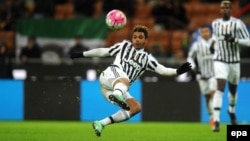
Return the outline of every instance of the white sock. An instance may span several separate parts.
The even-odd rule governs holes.
[[[104,126],[114,123],[117,123],[128,120],[130,117],[130,112],[122,109],[118,111],[112,115],[108,117],[107,117],[100,121]]]
[[[100,121],[104,126],[108,125],[112,123],[110,117],[107,117],[101,120]]]
[[[127,92],[128,90],[128,86],[127,86],[123,83],[117,83],[116,85],[115,83],[114,90],[114,94],[117,94],[121,96]]]
[[[217,90],[214,95],[213,98],[213,117],[215,121],[220,121],[220,112],[222,104],[222,98],[223,92]]]
[[[235,111],[235,106],[237,102],[237,93],[234,95],[233,95],[230,93],[228,93],[229,105],[229,109],[228,109],[230,113],[234,113]]]

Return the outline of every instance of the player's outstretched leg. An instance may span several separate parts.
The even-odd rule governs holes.
[[[100,137],[101,135],[101,133],[104,128],[104,127],[101,122],[97,121],[94,121],[92,124],[92,126],[95,132],[96,136]]]
[[[123,109],[126,110],[130,110],[130,107],[129,106],[123,98],[122,96],[114,94],[111,94],[109,97],[110,100],[119,106]]]

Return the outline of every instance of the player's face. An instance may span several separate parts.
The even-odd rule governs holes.
[[[205,38],[203,39],[208,40],[211,36],[211,32],[209,28],[207,27],[203,27],[205,28],[201,28],[200,30],[202,38]]]
[[[225,19],[226,20],[230,18],[231,12],[231,4],[229,3],[222,3],[220,7],[220,12],[224,20]]]
[[[146,39],[144,33],[142,32],[134,32],[132,36],[132,43],[135,48],[138,49],[144,48],[146,43]]]
[[[29,39],[28,42],[27,46],[30,48],[32,48],[35,43],[35,40],[31,39]]]

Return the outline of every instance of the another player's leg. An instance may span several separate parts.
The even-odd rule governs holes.
[[[209,100],[209,104],[210,108],[211,112],[210,110],[211,113],[209,113],[210,115],[210,126],[213,130],[214,125],[213,112],[213,98],[216,90],[217,84],[217,82],[215,78],[213,77],[209,79],[209,88],[210,90],[209,97],[210,95]]]
[[[223,96],[226,80],[224,79],[217,79],[217,89],[213,97],[213,115],[214,125],[213,130],[214,132],[218,132],[220,131],[220,127],[218,126],[220,126],[219,122],[220,124],[220,115],[222,104],[222,94]]]
[[[213,107],[212,103],[213,97],[216,87],[216,79],[212,77],[207,80],[202,80],[202,79],[198,81],[199,83],[200,89],[202,94],[204,94],[205,101],[206,107],[206,109],[208,113],[210,120],[210,125],[212,129],[214,125],[213,118],[213,114],[212,116],[213,111]]]
[[[212,104],[212,96],[210,93],[205,95],[206,107],[210,120],[210,125],[212,129],[214,125],[214,124],[212,112],[213,111]]]
[[[213,108],[212,107],[212,94],[210,93],[205,95],[206,105],[207,110],[210,120],[213,116],[212,115]]]
[[[237,86],[240,80],[240,64],[238,63],[234,64],[230,64],[230,73],[228,79],[229,88],[229,92],[228,96],[229,104],[228,113],[231,120],[231,124],[236,125],[237,123],[237,121],[235,113],[235,108],[237,101]]]
[[[229,82],[229,94],[228,92],[229,105],[228,112],[231,122],[232,125],[236,125],[237,123],[237,121],[235,111],[235,107],[237,100],[237,91],[236,93],[237,89],[237,85],[231,84]]]

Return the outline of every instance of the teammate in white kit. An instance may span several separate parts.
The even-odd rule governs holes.
[[[150,54],[143,50],[147,41],[148,33],[148,29],[144,26],[138,25],[133,28],[132,33],[131,41],[125,40],[119,43],[115,44],[109,48],[98,48],[83,52],[72,53],[71,56],[72,59],[82,57],[95,57],[116,56],[113,64],[106,68],[100,75],[101,90],[103,95],[108,101],[121,107],[122,108],[112,115],[101,120],[92,122],[93,127],[97,136],[100,136],[103,129],[106,126],[113,123],[117,123],[128,120],[130,118],[141,111],[141,105],[136,99],[132,97],[128,91],[129,86],[146,71],[152,71],[164,76],[175,75],[179,75],[185,73],[191,69],[191,65],[188,61],[176,69],[174,68],[168,68],[158,63],[156,59]]]
[[[213,130],[215,133],[220,131],[219,125],[220,119],[220,112],[222,104],[222,95],[224,92],[226,82],[228,82],[229,90],[228,98],[229,100],[229,106],[228,111],[232,124],[237,124],[235,112],[235,107],[237,99],[237,86],[239,82],[240,78],[240,46],[250,46],[250,39],[249,34],[245,25],[241,20],[231,16],[231,11],[232,7],[231,2],[227,0],[223,0],[220,5],[220,10],[222,18],[215,19],[212,23],[213,33],[217,39],[216,43],[218,46],[215,50],[215,63],[214,61],[215,74],[217,81],[217,89],[214,96],[213,105],[213,117],[215,122]]]
[[[191,63],[192,65],[192,69],[194,70],[198,70],[198,72],[200,76],[198,79],[198,81],[201,93],[203,94],[205,98],[207,111],[209,115],[210,119],[210,123],[212,127],[213,126],[212,113],[212,100],[214,93],[216,89],[216,80],[214,74],[214,63],[213,56],[214,50],[215,40],[212,36],[212,32],[209,25],[204,25],[199,28],[200,34],[200,36],[198,40],[193,43],[189,51],[187,61]],[[195,63],[195,62],[195,58],[197,61],[197,67]]]

